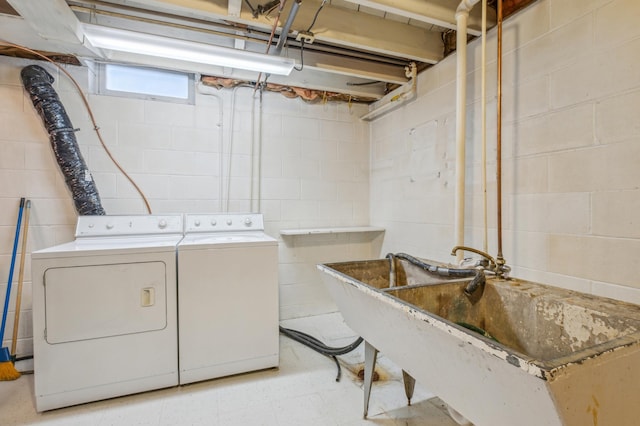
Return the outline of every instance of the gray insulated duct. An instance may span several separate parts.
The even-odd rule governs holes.
[[[29,94],[34,106],[44,122],[56,159],[63,174],[68,188],[71,191],[76,210],[79,215],[105,215],[96,186],[79,149],[75,135],[75,131],[65,109],[52,85],[54,78],[42,67],[35,65],[30,65],[21,70],[22,83]]]

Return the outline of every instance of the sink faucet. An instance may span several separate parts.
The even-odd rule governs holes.
[[[503,278],[505,274],[509,272],[511,268],[505,264],[504,259],[497,260],[487,253],[483,251],[471,247],[463,246],[455,246],[452,250],[451,255],[456,255],[457,251],[462,250],[472,252],[477,254],[485,258],[488,263],[487,270],[494,272],[498,278]]]

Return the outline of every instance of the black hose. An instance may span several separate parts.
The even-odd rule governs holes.
[[[361,344],[364,339],[362,337],[358,337],[355,341],[348,345],[343,347],[330,347],[325,344],[316,338],[306,333],[296,330],[288,329],[281,326],[278,328],[282,334],[326,356],[333,358],[337,367],[337,373],[336,382],[340,381],[341,375],[341,367],[337,358],[338,355],[343,355],[356,349]]]
[[[21,69],[21,76],[23,84],[30,97],[35,108],[42,119],[49,135],[50,142],[57,161],[65,179],[67,186],[71,192],[75,207],[79,215],[105,215],[96,186],[83,158],[76,140],[75,131],[70,119],[53,86],[54,78],[42,67],[35,65],[31,65]]]
[[[387,257],[391,256],[408,261],[412,264],[419,267],[428,273],[440,276],[444,276],[460,278],[474,277],[477,271],[474,269],[465,269],[449,268],[428,264],[412,256],[405,253],[395,253],[397,254],[388,253]]]
[[[14,362],[17,362],[27,360],[33,359],[33,355],[25,355],[27,356],[17,357],[15,358]]]
[[[33,355],[25,355],[27,356],[17,357],[12,357],[12,360],[14,363],[22,361],[27,360],[33,359]],[[34,370],[23,370],[25,371],[20,371],[21,376],[22,375],[25,375],[34,374]]]

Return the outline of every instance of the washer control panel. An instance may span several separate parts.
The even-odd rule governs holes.
[[[76,228],[76,237],[110,236],[142,235],[173,234],[181,234],[183,231],[183,216],[179,214],[177,215],[126,215],[128,216],[113,215],[79,216]]]
[[[224,213],[220,214],[185,214],[185,233],[211,232],[244,231],[260,231],[264,230],[263,215],[258,213]]]

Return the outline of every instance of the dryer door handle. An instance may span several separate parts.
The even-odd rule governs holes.
[[[142,307],[146,307],[153,306],[155,303],[155,289],[152,287],[146,287],[148,288],[143,288],[141,291],[141,305]]]

